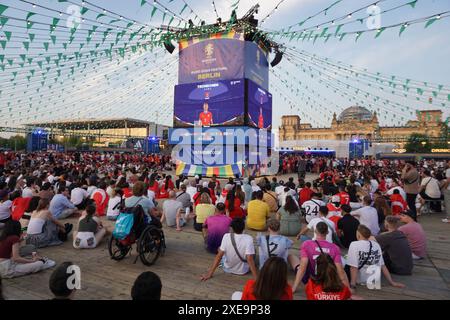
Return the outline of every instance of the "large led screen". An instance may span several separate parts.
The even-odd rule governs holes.
[[[208,82],[202,83],[179,85],[175,86],[174,117],[174,127],[192,127],[197,125],[203,127],[226,126],[241,126],[245,124],[245,82],[242,78],[241,80],[223,81]]]
[[[272,94],[262,88],[251,81],[247,79],[248,87],[248,125],[254,127],[262,129],[272,130]]]

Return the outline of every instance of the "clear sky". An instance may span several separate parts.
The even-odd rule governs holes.
[[[10,79],[13,67],[6,65],[6,72],[0,72],[0,80],[2,84],[0,100],[0,125],[16,126],[26,122],[70,118],[113,117],[127,117],[172,124],[173,88],[177,80],[177,50],[173,55],[156,48],[157,56],[151,53],[137,54],[120,63],[102,59],[100,64],[88,62],[87,71],[83,73],[75,72],[76,81],[68,80],[61,84],[57,82],[49,89],[46,84],[38,93],[31,84],[27,89],[25,85],[14,88]],[[374,73],[379,72],[383,74],[450,86],[450,19],[441,19],[425,30],[424,23],[411,26],[399,37],[399,28],[384,31],[377,40],[372,33],[364,34],[356,43],[354,34],[342,39],[331,38],[326,44],[322,39],[316,42],[279,40],[297,51],[301,50],[350,65]],[[282,114],[299,114],[305,122],[310,122],[317,126],[329,126],[333,111],[337,113],[357,102],[342,96],[342,91],[329,88],[290,62],[286,58],[273,71],[277,76],[271,73],[271,91],[274,96],[274,126],[278,127]],[[336,0],[283,0],[277,10],[263,23],[263,28],[269,30],[279,30],[298,23],[332,4]],[[369,108],[378,111],[381,125],[399,125],[414,118],[414,110],[441,108],[449,117],[450,100],[443,106],[410,99],[391,99],[411,109],[381,106]],[[381,15],[381,25],[386,26],[427,16],[450,10],[450,0],[419,0],[414,9],[409,6]],[[152,1],[141,7],[141,0],[112,1],[108,0],[91,0],[89,2],[139,22],[161,25],[162,13],[158,13],[151,19]],[[79,0],[60,3],[55,0],[0,0],[0,4],[14,7],[3,13],[22,18],[27,14],[19,10],[39,12],[55,15],[50,11],[33,8],[29,2],[66,12],[71,3],[82,4]],[[162,4],[178,14],[185,2],[208,23],[213,23],[216,19],[211,0],[158,0]],[[347,14],[374,2],[365,0],[344,0],[329,11],[310,20],[303,27],[310,27]],[[27,53],[32,54],[46,53],[42,47],[33,47],[27,52],[22,48],[9,44],[2,54],[15,56],[15,64],[19,59],[19,54]],[[231,13],[231,6],[236,0],[216,1],[217,14],[227,21]],[[257,17],[261,20],[281,1],[277,0],[260,0],[261,9]],[[384,0],[379,5],[382,10],[393,8],[411,1],[405,0]],[[241,0],[239,4],[238,18],[248,11],[257,1]],[[6,26],[0,29],[0,40],[5,40],[1,30],[9,30],[19,37],[16,43],[21,44],[20,36],[26,36],[25,31]],[[366,25],[357,23],[343,28],[344,32],[367,29]],[[356,99],[360,105],[372,103],[373,99],[364,97]],[[367,13],[363,11],[352,16],[352,19],[366,17]],[[370,91],[367,87],[347,79],[346,82]],[[31,20],[48,22],[49,18],[36,16]],[[193,18],[188,8],[183,14],[183,18]],[[88,12],[85,17],[95,19],[96,13]],[[57,52],[50,42],[50,52]],[[372,88],[373,95],[383,95]],[[90,28],[82,25],[85,33]]]

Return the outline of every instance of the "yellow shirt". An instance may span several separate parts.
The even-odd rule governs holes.
[[[205,221],[207,217],[214,215],[215,211],[215,206],[211,204],[199,204],[195,207],[196,221],[198,223],[199,223],[203,224]]]
[[[248,213],[247,218],[247,227],[251,229],[258,230],[265,230],[267,217],[269,217],[270,208],[266,203],[260,200],[253,200],[248,203],[248,207],[247,209]]]

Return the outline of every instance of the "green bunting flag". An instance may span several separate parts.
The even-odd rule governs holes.
[[[419,0],[415,0],[409,3],[408,4],[413,8],[415,8],[416,4],[418,1]]]
[[[437,20],[438,20],[437,18],[433,18],[429,20],[428,20],[425,26],[425,28],[427,28],[431,25]]]
[[[157,10],[157,7],[155,6],[154,5],[151,13],[151,17],[152,19]]]
[[[387,29],[384,27],[382,28],[381,28],[377,30],[375,38],[377,38]]]
[[[43,45],[46,52],[47,52],[49,47],[49,43],[48,42],[44,42]]]
[[[185,4],[179,14],[182,15],[182,14],[188,6],[189,5]]]
[[[5,5],[0,4],[0,15],[4,13],[3,12],[7,10],[9,7]]]
[[[4,31],[4,34],[8,42],[9,41],[10,41],[12,33],[8,31]]]
[[[146,4],[146,0],[141,0],[141,7],[145,5]]]
[[[25,48],[28,52],[29,48],[29,42],[23,42],[24,49]]]
[[[85,7],[83,7],[80,11],[81,15],[84,15],[89,9]]]
[[[107,16],[105,14],[101,13],[97,15],[96,20],[97,20],[102,17]]]
[[[406,25],[404,24],[403,24],[400,29],[399,34],[400,37],[402,34],[406,29]]]
[[[5,17],[0,17],[0,27],[1,27],[5,26],[9,19]]]
[[[28,34],[29,36],[30,42],[34,42],[33,41],[35,37],[35,34],[30,33]]]
[[[29,20],[30,17],[34,15],[36,15],[36,13],[30,12],[29,12],[26,17],[26,20]]]
[[[324,15],[327,15],[327,11],[331,9],[333,7],[343,1],[341,0],[339,0],[335,2],[328,7],[324,10]]]

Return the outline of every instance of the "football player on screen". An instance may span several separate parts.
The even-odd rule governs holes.
[[[200,113],[199,118],[199,124],[202,126],[211,126],[213,123],[213,118],[212,113],[208,111],[209,107],[208,103],[206,101],[203,106],[203,112]]]

